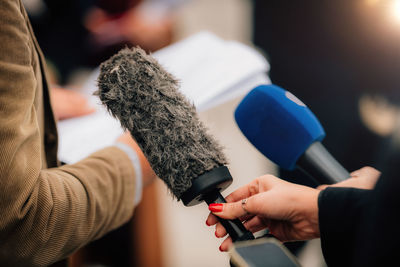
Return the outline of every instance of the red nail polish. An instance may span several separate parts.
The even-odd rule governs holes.
[[[220,245],[219,249],[222,253],[223,252],[222,247]]]
[[[214,203],[209,205],[209,210],[212,212],[221,212],[223,208],[223,204],[219,203]]]
[[[217,231],[215,231],[215,235],[218,239],[220,237],[217,235]]]
[[[211,226],[210,225],[206,219],[206,222],[205,222],[207,226]]]

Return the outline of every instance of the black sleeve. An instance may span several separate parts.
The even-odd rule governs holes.
[[[379,180],[374,190],[373,200],[360,225],[355,246],[355,253],[353,261],[353,266],[399,266],[400,264],[398,255],[400,254],[400,224],[398,219],[400,210],[400,181],[397,176],[398,164],[393,164],[391,170],[387,170]]]
[[[351,266],[355,250],[357,230],[370,204],[371,200],[372,191],[360,189],[350,188],[329,187],[320,193],[318,202],[319,210],[319,222],[321,237],[321,244],[324,257],[328,266]]]
[[[400,162],[400,157],[393,158],[386,161],[387,164],[382,176],[373,190],[365,190],[346,188],[329,188],[321,192],[319,198],[319,216],[322,250],[328,266],[399,266],[400,230],[400,224],[398,219],[400,210],[400,179],[397,177],[399,168],[397,162]]]

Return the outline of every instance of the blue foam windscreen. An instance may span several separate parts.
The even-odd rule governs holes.
[[[235,119],[241,131],[256,148],[269,159],[284,169],[293,170],[299,157],[304,153],[311,144],[317,141],[322,141],[325,136],[324,130],[320,123],[313,113],[297,98],[289,92],[275,85],[262,85],[255,88],[248,93],[237,107],[235,113]]]

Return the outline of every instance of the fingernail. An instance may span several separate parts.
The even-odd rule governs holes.
[[[222,247],[223,246],[219,246],[219,250],[222,252],[223,252]]]
[[[218,239],[220,237],[217,235],[217,231],[215,231],[215,235]]]
[[[205,222],[207,226],[210,226],[210,223],[209,225],[208,220],[205,221],[207,222]]]
[[[214,203],[209,205],[209,210],[212,212],[221,212],[223,208],[223,204],[219,203]]]

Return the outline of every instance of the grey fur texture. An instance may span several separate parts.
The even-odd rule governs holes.
[[[212,169],[227,164],[226,159],[219,144],[208,134],[206,129],[198,118],[195,107],[179,91],[178,81],[162,67],[155,59],[139,48],[125,48],[100,65],[98,81],[98,91],[94,94],[98,95],[111,114],[121,122],[122,127],[128,130],[141,148],[156,174],[164,181],[175,196],[179,199],[184,192],[191,187],[193,179]]]

